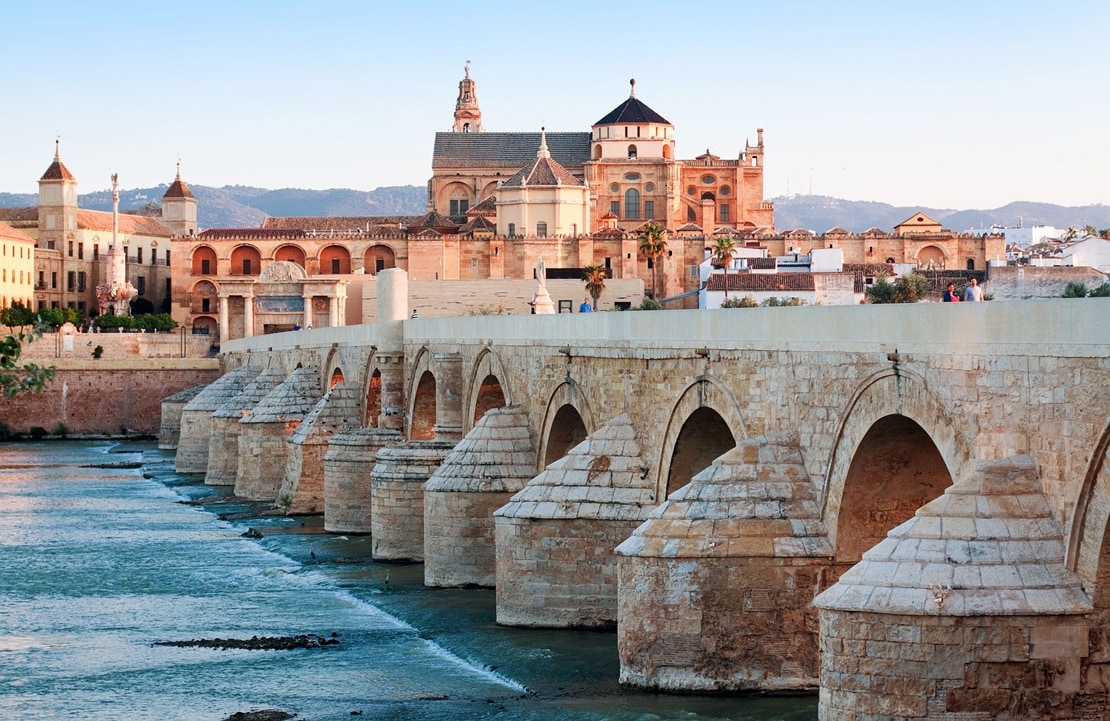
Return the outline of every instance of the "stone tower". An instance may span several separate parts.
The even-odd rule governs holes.
[[[177,175],[175,180],[169,187],[162,198],[162,223],[174,233],[181,236],[194,236],[197,231],[197,201],[181,177],[180,166],[180,161],[177,167]]]
[[[40,248],[64,250],[65,241],[75,239],[77,229],[77,182],[75,178],[60,160],[60,143],[56,140],[56,151],[54,159],[39,181],[38,224]]]
[[[459,93],[455,107],[453,132],[468,133],[482,132],[481,113],[475,90],[475,84],[469,75],[469,60],[465,68],[465,77],[459,82]]]

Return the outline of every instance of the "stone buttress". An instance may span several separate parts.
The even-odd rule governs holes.
[[[206,387],[191,401],[184,406],[181,415],[181,429],[175,463],[175,471],[179,473],[203,473],[207,470],[211,414],[236,395],[261,372],[261,368],[247,365],[234,368]]]
[[[448,456],[424,486],[424,542],[425,584],[431,586],[451,586],[474,585],[494,587],[496,573],[494,521],[493,513],[502,506],[535,475],[537,455],[529,433],[527,415],[521,406],[510,406],[490,409]]]
[[[329,439],[340,429],[358,427],[361,422],[361,412],[358,392],[354,384],[342,380],[329,389],[288,439],[288,457],[282,485],[278,495],[280,506],[289,514],[323,513],[325,508],[324,460],[327,452]]]
[[[616,549],[619,561],[618,645],[622,683],[674,691],[796,690],[817,688],[819,674],[816,613],[811,604],[833,556],[815,488],[806,470],[796,434],[788,433],[745,439],[679,489]]]
[[[236,395],[211,414],[211,424],[209,441],[208,462],[205,480],[206,485],[234,485],[238,469],[240,428],[239,421],[249,413],[258,403],[284,380],[284,375],[280,370],[265,369]]]
[[[1063,530],[1044,497],[1034,462],[1026,455],[979,463],[969,474],[894,530],[815,600],[820,616],[821,668],[820,717],[828,721],[869,718],[898,719],[1094,719],[1107,717],[1106,663],[1095,666],[1090,661],[1088,616],[1093,607],[1076,574],[1065,567]]]
[[[652,480],[648,480],[640,443],[629,415],[617,416],[530,481],[510,502],[495,513],[497,564],[496,583],[497,622],[509,625],[555,627],[609,627],[617,621],[617,559],[612,550],[630,535],[656,505]]]
[[[384,428],[357,428],[339,431],[330,437],[324,460],[324,525],[326,531],[341,533],[370,533],[372,529],[371,512],[371,474],[378,451],[384,447],[400,443],[404,438],[399,430]]]
[[[239,453],[234,495],[255,500],[276,501],[284,477],[289,451],[288,438],[311,411],[321,396],[318,369],[312,367],[297,369],[239,421]]]
[[[163,450],[176,450],[179,442],[181,427],[181,417],[184,406],[194,399],[208,385],[198,385],[181,391],[161,400],[161,417],[158,449]]]
[[[371,476],[371,515],[372,557],[377,560],[418,561],[424,558],[424,485],[455,446],[458,440],[431,439],[405,442],[398,445],[382,448],[377,453]]]

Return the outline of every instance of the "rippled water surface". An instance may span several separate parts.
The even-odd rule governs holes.
[[[279,708],[313,721],[351,718],[353,710],[365,719],[707,720],[722,719],[815,720],[817,703],[813,697],[765,699],[650,694],[619,688],[615,633],[502,628],[495,625],[492,590],[423,588],[421,565],[378,564],[369,559],[369,538],[323,534],[319,520],[257,516],[264,508],[231,502],[196,480],[173,475],[171,457],[149,446],[70,442],[0,446],[0,720],[93,719],[220,721],[236,711]],[[339,645],[289,651],[224,650],[154,646],[155,641],[307,634],[338,635]],[[264,533],[260,540],[241,537],[249,526]]]

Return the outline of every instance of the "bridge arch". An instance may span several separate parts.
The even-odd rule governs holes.
[[[879,371],[864,380],[846,405],[827,469],[823,499],[823,514],[838,561],[856,562],[861,554],[882,539],[889,530],[911,517],[918,507],[938,496],[961,475],[969,462],[971,446],[957,429],[948,411],[927,388],[923,378],[913,372],[898,368]],[[891,474],[891,482],[878,486],[869,483],[874,464]],[[853,538],[837,543],[842,522],[845,529],[852,527]]]
[[[465,414],[467,432],[471,429],[488,410],[512,404],[512,391],[506,382],[507,376],[504,366],[499,356],[491,349],[485,348],[479,354],[472,373],[469,386],[470,392]]]
[[[375,345],[368,349],[363,370],[363,375],[359,384],[362,389],[360,407],[363,427],[378,427],[382,403],[382,374],[377,356],[377,349]]]
[[[588,403],[580,387],[572,380],[567,380],[559,385],[551,395],[546,408],[540,438],[540,447],[538,456],[539,466],[536,471],[541,471],[549,464],[566,455],[569,450],[586,438],[596,426]]]
[[[656,471],[656,499],[661,502],[672,493],[688,483],[694,475],[710,465],[713,460],[736,446],[738,440],[748,435],[739,404],[733,395],[720,380],[709,374],[703,374],[686,387],[671,411],[662,445],[661,456]]]
[[[1110,425],[1106,425],[1094,449],[1077,501],[1069,532],[1066,565],[1078,574],[1095,608],[1103,611],[1110,610],[1110,529]]]
[[[425,346],[419,352],[413,366],[413,370],[407,386],[410,390],[407,394],[408,402],[407,425],[409,440],[430,440],[435,438],[434,428],[436,421],[437,404],[436,393],[436,382],[434,354]]]
[[[327,354],[326,359],[323,365],[325,372],[321,374],[322,391],[326,392],[337,384],[345,379],[345,375],[342,369],[339,357],[339,351],[337,347],[332,347]]]

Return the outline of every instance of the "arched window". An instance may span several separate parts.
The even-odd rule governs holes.
[[[463,132],[465,133],[469,133],[470,131],[470,124],[468,123],[464,123],[463,128]]]
[[[635,145],[628,145],[628,159],[637,159],[637,149]]]
[[[640,219],[640,194],[638,190],[634,188],[629,188],[625,194],[625,217],[628,219]]]
[[[593,159],[597,160],[602,157],[602,150],[600,144],[594,145],[593,155]]]
[[[515,237],[516,232],[516,228],[515,223],[508,223],[508,235],[510,238]]]

